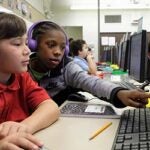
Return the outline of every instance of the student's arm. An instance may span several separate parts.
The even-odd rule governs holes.
[[[25,82],[21,82],[24,86],[22,93],[24,96],[26,101],[20,100],[24,106],[23,109],[27,109],[29,114],[28,115],[24,120],[21,120],[22,122],[7,121],[0,124],[0,139],[11,134],[13,134],[17,132],[21,132],[34,133],[43,128],[47,127],[57,120],[59,116],[59,109],[56,103],[52,100],[50,98],[46,91],[42,88],[37,85],[31,78],[29,74],[26,73],[22,75],[22,80]],[[20,87],[22,87],[22,86],[20,83]]]
[[[67,85],[72,87],[74,88],[78,88],[91,93],[92,94],[100,98],[103,97],[110,99],[111,93],[114,88],[119,87],[119,85],[114,84],[109,81],[104,80],[99,78],[100,77],[88,75],[87,73],[80,68],[82,67],[80,67],[72,61],[73,62],[68,63],[65,69],[64,73],[65,81]],[[75,69],[72,69],[73,68]]]
[[[51,99],[47,93],[43,88],[38,86],[37,83],[32,80],[29,74],[26,74],[26,93],[28,101],[27,103],[30,110],[32,110],[33,113],[27,118],[20,123],[27,125],[29,127],[30,127],[31,132],[29,133],[34,133],[43,128],[47,127],[57,120],[59,116],[59,109],[56,103]]]
[[[97,70],[96,63],[94,61],[93,57],[91,53],[89,53],[86,58],[86,59],[88,63],[89,70],[89,74],[96,75]]]
[[[0,124],[0,139],[1,139],[9,135],[16,134],[14,133],[19,133],[23,132],[32,134],[42,129],[47,127],[57,120],[59,116],[59,110],[57,105],[53,100],[49,100],[49,99],[39,104],[39,105],[35,111],[27,118],[21,122],[7,121]]]
[[[97,77],[86,74],[80,67],[72,62],[71,62],[66,66],[65,73],[65,78],[66,84],[72,87],[81,89],[85,91],[89,92],[94,95],[100,98],[105,98],[105,100],[111,103],[117,107],[123,107],[127,106],[138,107],[145,107],[148,101],[148,100],[146,99],[150,97],[150,94],[145,93],[138,90],[127,90],[121,87],[119,87],[119,85],[112,83],[109,81],[104,80]]]
[[[42,129],[49,126],[50,125],[58,119],[60,113],[59,112],[58,106],[56,104],[53,100],[47,100],[43,102],[42,102],[32,114],[32,115],[27,118],[20,123],[27,125],[29,128],[30,126],[31,133],[34,133],[41,129]]]

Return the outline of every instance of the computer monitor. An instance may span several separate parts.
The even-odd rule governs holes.
[[[111,47],[107,47],[106,56],[106,62],[111,62]]]
[[[101,56],[101,62],[110,62],[111,60],[111,52],[108,46],[106,48],[105,46]]]
[[[146,30],[142,30],[141,32],[135,34],[130,37],[130,66],[129,73],[130,77],[138,81],[139,82],[145,82],[143,81],[147,79],[147,60],[148,62],[147,52],[148,48],[147,43],[147,35]]]
[[[112,47],[111,54],[111,63],[113,64],[117,64],[118,62],[118,51],[119,47],[116,43],[115,47]]]
[[[122,44],[121,56],[119,57],[121,57],[120,60],[120,69],[124,70],[122,71],[127,71],[129,68],[129,47],[130,49],[129,44],[129,40],[125,40],[127,41],[123,41]]]
[[[122,50],[123,42],[120,42],[118,50],[118,64],[120,67],[121,60]]]

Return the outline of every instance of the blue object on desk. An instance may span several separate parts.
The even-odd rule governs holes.
[[[113,72],[113,69],[112,68],[107,66],[107,67],[104,68],[103,71],[111,73]]]

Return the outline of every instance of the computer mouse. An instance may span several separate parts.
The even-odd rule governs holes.
[[[67,99],[67,100],[74,101],[83,102],[87,102],[88,100],[89,99],[85,96],[79,93],[72,93],[74,94],[70,94]]]
[[[140,87],[139,85],[139,88],[144,90],[144,88],[150,84],[150,82],[147,80],[146,79]]]

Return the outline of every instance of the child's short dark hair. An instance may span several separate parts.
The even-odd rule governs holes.
[[[84,40],[80,39],[73,41],[70,43],[70,50],[73,55],[74,56],[78,56],[79,49],[81,52],[82,50],[82,48],[85,43],[86,45],[86,42]]]
[[[21,36],[25,34],[27,29],[26,26],[26,25],[25,21],[21,18],[13,14],[5,13],[0,13],[0,39],[9,39],[9,38]]]

